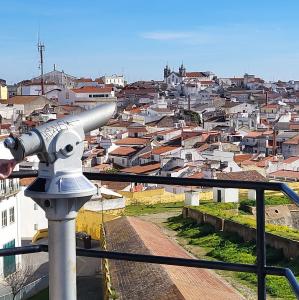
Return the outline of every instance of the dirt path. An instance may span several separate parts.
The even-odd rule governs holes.
[[[200,299],[207,300],[221,299],[224,300],[245,299],[241,294],[214,272],[204,269],[163,265],[163,267],[184,297],[189,300],[196,300]],[[165,229],[153,223],[163,222],[164,216],[171,216],[167,213],[157,215],[152,215],[144,217],[130,217],[128,220],[142,240],[145,245],[154,255],[171,256],[184,258],[188,258],[192,257],[189,253],[176,243],[172,238],[168,238]]]
[[[196,258],[203,259],[207,259],[206,254],[206,250],[198,246],[188,244],[187,240],[183,238],[177,236],[177,232],[166,227],[166,222],[168,218],[179,215],[182,212],[178,210],[179,211],[166,212],[139,216],[138,218],[145,221],[150,222],[158,226],[163,233],[176,243],[180,245],[191,257]],[[219,278],[219,274],[222,281],[223,280],[235,289],[239,291],[245,298],[245,299],[252,300],[256,299],[256,295],[254,291],[248,287],[236,281],[233,277],[233,272],[223,271],[209,271]]]

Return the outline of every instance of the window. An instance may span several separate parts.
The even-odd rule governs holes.
[[[38,206],[35,202],[34,205],[34,210],[38,210]]]
[[[0,192],[3,191],[4,192],[5,187],[4,180],[0,180]]]
[[[13,190],[13,179],[9,179],[9,187],[10,191]]]
[[[192,161],[192,153],[187,153],[185,157],[187,161]]]
[[[15,221],[15,211],[14,207],[11,207],[9,210],[9,221],[10,223],[14,223]]]
[[[7,225],[7,210],[3,210],[5,211],[2,211],[2,227],[8,226]]]

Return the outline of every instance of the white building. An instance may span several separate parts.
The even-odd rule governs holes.
[[[168,65],[164,68],[164,82],[168,84],[168,86],[176,86],[182,83],[183,82],[189,82],[197,81],[204,85],[204,82],[209,82],[213,79],[214,75],[213,73],[209,71],[203,72],[186,72],[186,69],[183,64],[180,67],[178,72],[172,71],[170,69]]]
[[[21,247],[23,239],[31,240],[38,229],[44,228],[48,227],[44,211],[34,203],[32,199],[24,196],[24,187],[20,187],[20,183],[19,179],[6,179],[0,181],[0,248]],[[21,256],[12,256],[0,257],[0,276],[6,276],[15,270],[18,264],[22,263]],[[0,143],[0,147],[1,159],[13,159],[8,149],[4,147],[3,143]],[[15,170],[19,170],[19,166],[15,166]]]
[[[33,96],[42,95],[41,84],[41,83],[36,81],[32,81],[32,82],[24,84],[19,87],[20,95],[27,96]],[[46,94],[51,92],[51,91],[59,89],[59,86],[54,83],[44,83],[44,93]]]
[[[117,86],[124,87],[125,85],[125,80],[124,75],[119,75],[113,74],[115,75],[107,76],[102,76],[101,79],[103,80],[104,84],[112,84]]]
[[[118,99],[115,97],[115,93],[112,87],[100,87],[84,86],[84,87],[73,89],[68,90],[68,92],[66,92],[65,103],[76,105],[80,106],[86,109],[90,109],[100,104],[114,102]]]
[[[1,216],[0,225],[1,223],[0,232],[0,248],[8,248],[21,246],[21,242],[20,225],[18,221],[20,210],[18,206],[19,203],[17,199],[17,195],[19,191],[19,179],[6,179],[4,180],[0,180],[0,218]],[[16,267],[21,261],[21,256],[7,256],[5,257],[0,257],[0,277],[6,276],[15,271]],[[1,142],[0,147],[1,159],[12,159],[12,157],[8,149],[7,150]]]
[[[20,214],[18,220],[20,224],[20,234],[22,240],[32,240],[32,237],[36,234],[37,230],[48,228],[48,221],[45,214],[44,210],[38,205],[30,198],[25,196],[24,192],[26,188],[25,186],[20,186],[20,191],[17,196],[20,210]]]

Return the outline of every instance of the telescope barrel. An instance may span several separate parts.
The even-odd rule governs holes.
[[[80,121],[83,127],[85,133],[87,133],[102,126],[106,124],[113,115],[116,109],[116,104],[115,102],[111,103],[104,104],[99,106],[95,108],[84,112],[78,115],[80,117]]]
[[[92,109],[76,115],[68,116],[64,118],[52,121],[44,124],[33,129],[27,133],[23,134],[19,137],[9,137],[4,142],[5,146],[9,149],[16,160],[20,161],[24,159],[24,157],[38,153],[42,151],[44,145],[48,144],[60,131],[69,129],[70,128],[81,130],[83,130],[85,134],[106,124],[113,115],[116,109],[116,102],[112,102],[106,104],[100,105]]]

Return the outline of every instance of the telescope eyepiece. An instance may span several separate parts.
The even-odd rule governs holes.
[[[13,137],[9,137],[5,139],[4,142],[4,146],[9,149],[11,150],[15,148],[16,144],[16,142],[14,138]]]

